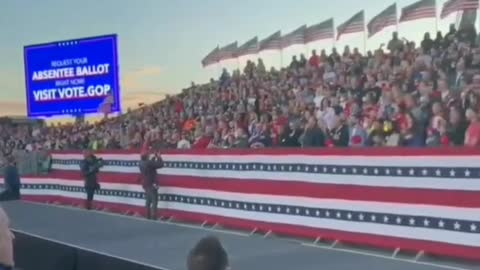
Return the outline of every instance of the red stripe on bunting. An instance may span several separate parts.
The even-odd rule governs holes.
[[[389,237],[370,234],[353,233],[333,230],[320,229],[304,226],[299,226],[283,224],[262,222],[198,213],[174,210],[168,210],[164,209],[159,211],[159,216],[172,217],[180,221],[191,221],[200,223],[206,221],[212,224],[217,223],[225,227],[230,228],[242,229],[250,231],[256,228],[257,231],[264,232],[270,231],[276,234],[281,235],[304,237],[314,239],[318,237],[330,240],[338,240],[345,243],[350,243],[389,249],[400,248],[405,251],[417,251],[421,250],[432,254],[466,259],[480,261],[480,255],[478,248],[458,245],[446,244],[445,243]],[[145,210],[141,207],[112,203],[96,202],[94,206],[118,213],[127,213],[145,215]],[[84,200],[53,196],[39,196],[24,196],[24,200],[36,202],[43,202],[56,203],[68,205],[82,205]]]
[[[480,155],[480,148],[455,147],[435,148],[417,148],[387,147],[385,148],[301,148],[276,148],[254,149],[200,149],[178,150],[163,150],[159,153],[165,154],[200,155],[280,155],[318,155],[322,156],[326,155],[355,156],[365,156],[366,159],[369,156],[405,156],[406,158],[409,156],[453,156]],[[133,150],[103,151],[98,151],[95,153],[116,154],[140,154],[140,149]],[[73,152],[63,151],[61,152],[51,152],[61,154],[83,154],[77,150]]]
[[[321,184],[293,181],[287,181],[217,178],[212,178],[188,176],[166,175],[161,175],[157,178],[163,186],[197,189],[253,194],[257,194],[287,196],[295,196],[315,198],[342,199],[348,200],[416,204],[422,204],[446,206],[480,208],[480,199],[479,192],[471,191],[440,190],[428,189],[400,188],[359,186],[355,185]],[[138,174],[120,173],[99,173],[98,179],[102,183],[140,184],[137,180]],[[43,178],[83,181],[80,173],[68,171],[58,171],[46,176],[31,179],[37,179],[40,185]]]

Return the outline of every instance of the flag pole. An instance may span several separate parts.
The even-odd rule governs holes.
[[[439,30],[438,25],[438,12],[437,3],[438,1],[436,0],[435,3],[435,25],[436,33],[434,34],[438,33]]]
[[[364,47],[364,52],[366,56],[367,52],[367,35],[365,29],[364,32],[364,37],[363,41],[364,45],[363,43]]]
[[[396,31],[398,35],[399,32],[399,25],[398,12],[397,10],[398,6],[398,2],[395,2],[395,9],[396,25]]]
[[[283,67],[283,49],[280,49],[280,71]]]

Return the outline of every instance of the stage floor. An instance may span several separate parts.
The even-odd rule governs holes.
[[[148,265],[152,265],[164,270],[184,270],[186,253],[199,239],[206,235],[215,235],[219,237],[229,253],[232,269],[240,270],[244,269],[257,270],[273,269],[278,270],[317,270],[321,269],[336,270],[366,269],[371,270],[437,270],[441,269],[464,270],[480,270],[480,266],[467,264],[433,260],[425,257],[417,261],[405,257],[393,258],[387,253],[383,254],[361,250],[346,249],[340,246],[332,249],[327,247],[314,247],[295,240],[278,238],[274,236],[266,238],[258,235],[232,231],[215,230],[192,225],[149,221],[138,218],[80,209],[24,202],[9,202],[1,204],[12,219],[12,229],[36,236],[68,244],[74,246]]]

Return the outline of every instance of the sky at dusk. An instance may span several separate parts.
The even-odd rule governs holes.
[[[244,0],[240,1],[218,0],[178,0],[174,1],[154,0],[135,1],[131,0],[0,0],[0,115],[25,115],[25,90],[23,62],[23,46],[33,44],[114,33],[118,34],[121,86],[124,109],[138,103],[159,100],[166,94],[175,94],[193,82],[201,83],[220,72],[222,67],[235,68],[244,64],[247,59],[259,57],[251,56],[214,65],[205,69],[201,67],[200,60],[216,46],[238,41],[239,45],[255,36],[261,39],[279,30],[286,34],[304,24],[312,25],[333,17],[336,26],[364,8],[367,20],[394,2],[379,0],[338,0],[334,1],[316,0]],[[268,52],[260,54],[268,66],[286,65],[293,54],[309,53],[311,49],[329,49],[335,45],[341,52],[346,44],[364,50],[363,34],[350,34],[335,42],[328,40],[307,45],[287,48],[281,58],[279,52]],[[434,18],[399,24],[398,29],[401,37],[418,40],[426,31],[435,32],[436,25]],[[367,41],[367,49],[377,48],[381,43],[386,43],[397,27],[393,26]],[[438,28],[445,32],[457,16],[453,15],[438,22]],[[396,2],[399,9],[412,3],[416,0],[401,0]],[[437,0],[437,7],[441,6],[447,0]]]

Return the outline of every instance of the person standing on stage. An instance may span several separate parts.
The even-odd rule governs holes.
[[[141,160],[139,164],[141,176],[140,180],[142,183],[143,188],[145,192],[146,203],[147,219],[157,220],[158,194],[158,187],[157,170],[163,167],[163,161],[161,157],[158,152],[157,152],[153,158],[150,158],[148,154],[144,153],[141,156]]]
[[[101,167],[103,167],[103,159],[97,158],[94,154],[89,151],[84,151],[84,160],[81,161],[80,166],[81,172],[84,178],[84,186],[86,191],[87,197],[85,207],[87,210],[91,210],[95,191],[100,189],[100,184],[98,183],[97,176]]]
[[[16,164],[15,158],[12,155],[7,158],[7,165],[4,170],[4,186],[5,190],[0,193],[0,201],[16,200],[20,200],[20,190],[21,186],[20,177]]]

